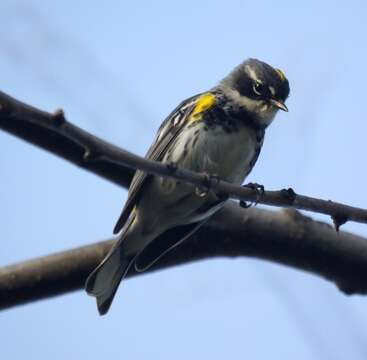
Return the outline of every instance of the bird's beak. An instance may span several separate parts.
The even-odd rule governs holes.
[[[270,102],[273,106],[277,107],[277,108],[286,112],[288,112],[288,109],[286,105],[281,101],[275,99],[271,99]]]

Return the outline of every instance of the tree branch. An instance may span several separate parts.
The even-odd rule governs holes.
[[[348,294],[356,293],[367,294],[367,282],[364,275],[367,269],[367,239],[344,232],[337,233],[328,225],[310,219],[291,209],[275,212],[259,209],[242,209],[233,202],[229,202],[202,229],[160,261],[152,270],[156,270],[192,261],[221,256],[250,256],[277,262],[315,273],[335,283],[344,292]],[[149,162],[107,143],[102,140],[67,122],[60,111],[53,114],[44,112],[26,105],[0,92],[0,128],[66,159],[83,168],[97,174],[122,186],[128,186],[134,172],[129,167],[138,167],[150,173],[158,174],[192,182],[197,186],[226,192],[235,197],[251,201],[256,200],[256,194],[248,189],[243,189],[203,175],[169,167],[159,163]],[[112,244],[111,240],[0,269],[0,308],[5,308],[30,301],[60,294],[81,288],[87,275],[101,260]],[[295,195],[290,191],[272,192],[266,191],[261,202],[280,206],[295,206],[299,208],[323,212],[333,216],[337,225],[348,219],[366,223],[366,211],[331,202]]]
[[[367,271],[367,239],[344,232],[337,233],[330,225],[315,221],[291,209],[275,212],[262,209],[241,209],[234,202],[230,202],[211,219],[208,224],[174,250],[161,259],[149,272],[199,260],[221,257],[231,257],[246,256],[270,260],[314,273],[335,283],[345,294],[367,294],[367,283],[365,275]],[[32,301],[58,295],[82,288],[87,277],[108,251],[114,240],[109,240],[6,267],[0,269],[0,310]],[[131,271],[128,277],[142,274]]]
[[[127,185],[132,173],[132,169],[139,169],[151,174],[174,178],[178,180],[191,183],[202,189],[209,189],[226,196],[236,199],[281,207],[288,207],[331,215],[337,229],[347,221],[353,221],[367,223],[367,210],[342,204],[328,200],[323,200],[297,194],[292,189],[276,191],[265,191],[260,195],[250,188],[240,187],[207,175],[194,172],[167,164],[147,160],[111,144],[77,127],[66,120],[61,110],[51,114],[39,110],[24,104],[0,92],[0,127],[9,132],[67,159],[77,165],[111,180],[123,186]]]
[[[42,148],[65,159],[82,168],[124,187],[128,186],[135,171],[125,166],[118,165],[102,160],[97,162],[85,161],[83,158],[85,154],[86,146],[89,142],[96,142],[102,146],[104,142],[83,130],[69,123],[64,123],[60,129],[57,125],[62,123],[63,115],[61,111],[57,111],[53,114],[45,112],[25,104],[1,92],[0,93],[0,128],[18,137]],[[78,134],[70,138],[69,133]]]

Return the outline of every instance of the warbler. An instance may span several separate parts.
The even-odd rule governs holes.
[[[228,182],[241,185],[252,169],[259,155],[263,142],[265,130],[272,121],[278,110],[288,111],[285,102],[289,94],[289,83],[282,71],[256,59],[248,59],[235,68],[232,72],[209,91],[196,95],[184,101],[164,120],[157,133],[156,138],[146,155],[147,159],[158,161],[198,172],[214,175]],[[217,211],[222,207],[226,199],[209,190],[204,192],[193,185],[170,178],[148,175],[141,171],[137,170],[131,182],[127,200],[113,232],[119,234],[117,241],[105,258],[86,280],[86,292],[96,297],[98,310],[101,315],[106,314],[109,309],[120,282],[133,265],[136,271],[144,271],[164,254],[184,240],[197,230]]]

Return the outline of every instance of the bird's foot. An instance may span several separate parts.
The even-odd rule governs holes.
[[[195,194],[200,197],[204,197],[205,196],[209,193],[210,189],[211,188],[213,183],[219,183],[220,179],[220,177],[219,176],[215,174],[211,174],[204,172],[203,175],[205,176],[205,180],[203,182],[203,186],[197,186],[195,190]]]
[[[240,206],[244,208],[248,208],[254,205],[255,206],[257,205],[263,195],[265,191],[264,186],[257,183],[251,183],[253,182],[249,183],[242,186],[245,187],[249,188],[255,192],[256,194],[256,200],[253,202],[248,203],[245,201],[241,200],[239,204],[240,204]]]

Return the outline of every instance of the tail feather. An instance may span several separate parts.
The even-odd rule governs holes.
[[[99,313],[103,315],[107,313],[110,307],[119,285],[121,281],[125,276],[134,260],[134,258],[130,256],[126,257],[126,255],[122,253],[122,248],[121,244],[117,244],[117,245],[98,267],[91,273],[87,279],[85,288],[88,293],[89,294],[97,298],[97,305]]]
[[[120,236],[120,238],[104,259],[89,276],[86,281],[85,288],[88,294],[96,297],[98,310],[101,316],[108,312],[121,280],[125,277],[130,267],[135,259],[135,255],[129,251],[129,244],[133,240],[128,231],[132,222],[132,218]]]

